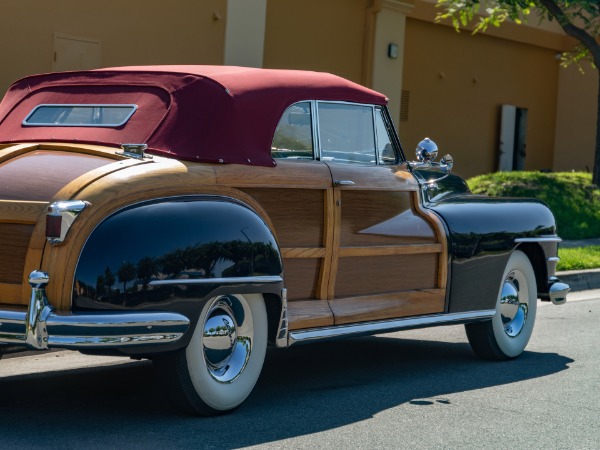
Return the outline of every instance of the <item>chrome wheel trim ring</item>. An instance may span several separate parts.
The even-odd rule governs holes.
[[[233,295],[227,295],[215,299],[209,309],[204,322],[202,332],[202,342],[203,358],[208,372],[213,379],[220,383],[231,383],[243,372],[251,356],[253,337],[253,328],[249,306],[244,299]]]
[[[527,282],[524,274],[517,270],[513,270],[508,275],[504,281],[501,293],[500,302],[500,311],[503,328],[506,335],[511,338],[517,337],[524,328],[528,317],[529,303]]]

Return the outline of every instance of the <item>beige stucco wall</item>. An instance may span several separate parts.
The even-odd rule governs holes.
[[[577,68],[573,66],[559,71],[558,107],[553,167],[554,171],[567,171],[571,170],[592,171],[594,162],[596,120],[597,114],[598,84],[598,71],[586,64],[584,68],[584,74],[581,74]]]
[[[356,82],[361,82],[363,75],[363,49],[365,38],[365,20],[369,0],[304,0],[300,3],[296,0],[272,0],[267,2],[264,59],[264,67],[314,70],[334,73]]]
[[[148,64],[192,63],[223,64],[225,22],[228,0],[208,0],[198,1],[174,0],[167,2],[160,0],[114,0],[92,1],[70,0],[1,0],[0,5],[0,55],[2,63],[0,74],[0,89],[3,93],[11,82],[20,77],[34,73],[47,72],[52,69],[53,49],[53,36],[55,32],[73,36],[100,40],[102,45],[101,66]]]
[[[415,146],[426,135],[438,142],[441,153],[450,153],[454,158],[457,173],[467,177],[496,170],[500,112],[500,105],[509,104],[528,109],[528,123],[526,169],[553,168],[554,136],[559,65],[555,58],[555,51],[535,46],[484,35],[472,36],[468,33],[456,33],[452,28],[409,18],[407,24],[403,89],[410,91],[409,120],[400,124],[399,131],[408,156],[412,159]]]
[[[162,0],[105,0],[101,2],[73,0],[1,0],[0,5],[0,56],[3,60],[0,75],[0,93],[21,76],[53,70],[54,34],[83,38],[100,44],[100,66],[144,64],[224,64],[227,55],[238,55],[229,61],[238,64],[259,65],[262,57],[264,67],[308,69],[331,72],[375,88],[388,95],[394,120],[398,121],[401,89],[410,90],[409,121],[400,123],[401,138],[410,158],[417,142],[427,135],[437,140],[442,152],[451,152],[455,158],[457,171],[466,176],[496,170],[500,104],[506,103],[529,109],[526,169],[583,170],[593,164],[598,71],[590,68],[584,78],[573,69],[560,70],[554,56],[558,50],[570,48],[573,42],[550,26],[522,27],[510,24],[473,37],[467,31],[457,35],[449,26],[432,24],[436,11],[432,0],[302,0],[259,0],[264,9],[252,15],[238,14],[246,25],[251,24],[252,39],[241,38],[242,30],[232,21],[227,31],[228,9],[233,5],[246,8],[245,0],[173,0],[167,4]],[[399,59],[387,58],[387,44],[399,44]],[[258,47],[264,30],[264,49]],[[226,41],[226,31],[229,35],[229,52]]]

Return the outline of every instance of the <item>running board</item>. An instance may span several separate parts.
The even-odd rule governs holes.
[[[363,336],[412,329],[443,325],[451,325],[488,320],[492,318],[496,312],[496,309],[446,314],[431,315],[362,323],[347,324],[336,326],[289,331],[288,340],[288,347],[296,344],[313,342],[313,341]]]

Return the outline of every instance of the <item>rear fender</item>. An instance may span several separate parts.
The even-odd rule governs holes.
[[[195,326],[203,301],[216,295],[260,293],[272,302],[273,297],[279,299],[279,306],[272,308],[274,317],[281,311],[282,273],[281,255],[274,235],[262,218],[246,204],[231,198],[215,196],[188,196],[163,199],[131,205],[110,215],[95,228],[85,243],[76,266],[73,290],[73,311],[111,310],[153,310],[177,312],[187,316]],[[178,347],[186,346],[190,336],[178,342]]]

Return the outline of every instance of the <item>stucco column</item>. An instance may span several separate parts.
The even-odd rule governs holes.
[[[266,8],[267,0],[228,0],[227,9],[224,60],[225,65],[233,65],[251,67],[262,67],[266,18]]]
[[[374,0],[367,13],[367,38],[366,42],[364,84],[386,95],[389,99],[389,108],[394,122],[398,125],[400,113],[400,104],[402,85],[406,15],[414,8],[414,0]]]

